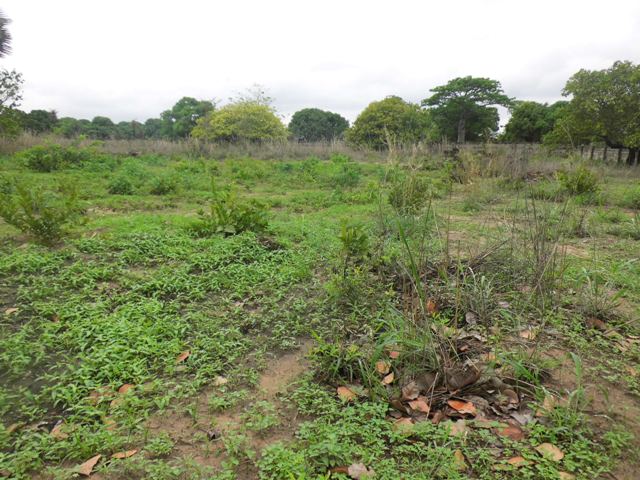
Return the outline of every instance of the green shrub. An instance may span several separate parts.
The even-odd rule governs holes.
[[[22,151],[17,155],[25,164],[29,169],[40,172],[49,172],[72,166],[77,166],[91,158],[93,152],[87,149],[83,149],[75,147],[65,147],[55,144],[50,145],[39,145]]]
[[[633,209],[640,210],[640,186],[636,186],[636,187],[625,192],[624,196],[621,203],[621,206]]]
[[[340,166],[339,171],[330,178],[330,184],[334,187],[350,188],[358,185],[360,181],[361,175],[360,167],[354,163],[339,163]]]
[[[234,191],[230,189],[218,190],[212,180],[212,198],[210,202],[208,211],[203,210],[199,211],[199,220],[191,225],[191,229],[197,236],[208,236],[221,233],[227,235],[239,234],[245,231],[262,232],[267,228],[268,224],[266,209],[261,203],[254,201],[245,202],[238,199]]]
[[[22,232],[33,236],[38,242],[48,245],[58,242],[68,231],[69,227],[79,224],[83,219],[82,210],[79,205],[77,191],[74,185],[59,186],[56,190],[46,189],[40,186],[29,185],[22,183],[15,183],[15,194],[0,194],[0,215],[6,223],[13,226]]]
[[[558,181],[564,190],[571,195],[576,195],[597,193],[599,189],[598,179],[594,173],[584,166],[579,166],[578,168],[572,171],[559,171],[557,174]]]
[[[439,197],[441,193],[432,181],[427,177],[420,175],[410,174],[393,182],[389,195],[389,202],[398,213],[403,215],[408,214],[414,214],[428,204],[430,199]]]
[[[124,175],[121,175],[112,179],[108,186],[108,191],[110,194],[129,195],[133,195],[135,192],[135,188],[132,182],[128,176]]]
[[[174,175],[161,175],[155,177],[151,179],[149,193],[155,195],[165,195],[177,192],[179,183],[179,179]]]

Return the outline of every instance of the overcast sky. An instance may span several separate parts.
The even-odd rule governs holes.
[[[11,20],[13,54],[0,61],[1,65],[22,72],[25,79],[23,109],[54,109],[61,116],[84,118],[105,115],[116,121],[156,117],[183,96],[223,100],[256,83],[264,85],[275,99],[276,110],[287,118],[299,108],[316,107],[338,112],[352,120],[370,102],[392,94],[416,102],[429,95],[429,89],[459,75],[487,76],[501,81],[508,96],[549,102],[558,99],[567,78],[581,68],[602,69],[620,58],[640,62],[640,0],[535,0],[380,1],[326,0],[321,1],[239,0],[219,1],[109,0],[3,0],[0,7]]]

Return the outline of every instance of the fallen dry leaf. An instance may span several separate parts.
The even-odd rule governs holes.
[[[393,372],[391,372],[382,379],[382,383],[385,385],[389,385],[389,384],[393,383],[395,377]]]
[[[226,377],[220,376],[216,376],[212,382],[213,386],[218,387],[222,386],[228,383],[228,379]]]
[[[389,373],[391,367],[390,363],[382,360],[376,362],[375,366],[378,373],[381,374],[385,375]]]
[[[372,477],[376,474],[372,469],[368,469],[363,463],[359,463],[357,464],[353,464],[348,467],[347,472],[350,477],[356,480],[364,479]]]
[[[430,412],[430,407],[428,403],[426,402],[424,398],[418,398],[418,399],[410,401],[408,403],[411,408],[412,409],[419,412],[427,414]]]
[[[547,394],[545,397],[541,406],[536,412],[535,417],[543,417],[554,409],[557,405],[557,400],[554,396]]]
[[[586,324],[588,328],[595,329],[604,332],[608,330],[606,323],[600,319],[593,317],[591,317],[586,320]]]
[[[531,329],[525,329],[527,330],[520,331],[519,334],[520,337],[527,340],[533,340],[535,339],[537,335],[535,331]]]
[[[561,461],[564,457],[564,453],[560,449],[554,445],[550,443],[543,443],[534,448],[542,455],[542,456],[551,460],[557,462]]]
[[[515,425],[510,425],[504,428],[498,429],[497,428],[496,433],[500,436],[510,438],[511,440],[518,441],[522,440],[524,438],[524,434],[523,430],[519,427]]]
[[[101,454],[98,454],[83,463],[77,467],[76,472],[81,475],[86,476],[90,476],[92,473],[95,466],[102,456]]]
[[[190,355],[191,353],[188,349],[177,356],[175,363],[178,364],[184,362]]]
[[[462,471],[466,469],[467,468],[466,461],[464,455],[460,449],[456,449],[454,452],[454,460],[453,465],[454,469],[458,471]]]
[[[51,429],[50,434],[54,439],[59,440],[63,440],[69,437],[68,433],[64,431],[65,424],[64,421],[60,421]]]
[[[12,308],[7,308],[4,313],[8,316],[15,313],[19,311],[19,309],[15,307],[10,307]]]
[[[400,352],[398,351],[393,350],[389,352],[389,357],[392,359],[396,359],[400,356]]]
[[[357,398],[357,394],[347,387],[345,386],[341,386],[337,388],[337,393],[339,397],[342,401],[349,402],[354,400]]]
[[[444,419],[445,415],[445,413],[441,410],[439,410],[435,412],[432,418],[432,424],[437,425]]]
[[[130,390],[136,387],[135,386],[135,385],[127,383],[127,384],[122,385],[118,390],[118,393],[121,394],[125,394]]]
[[[402,432],[406,433],[411,431],[413,428],[414,423],[413,423],[412,419],[405,417],[404,417],[395,421],[392,427],[393,430],[398,432]]]
[[[111,456],[111,458],[116,459],[123,459],[128,458],[136,454],[139,451],[136,449],[131,449],[133,450],[129,450],[115,453]]]
[[[6,428],[6,432],[7,434],[11,434],[16,431],[25,424],[22,422],[15,422],[17,423],[13,423]]]
[[[413,381],[409,382],[409,383],[402,387],[402,400],[413,400],[418,397],[420,393],[420,389],[417,384]]]
[[[511,458],[507,460],[507,463],[517,468],[525,466],[530,464],[530,462],[524,458],[520,456],[516,456]]]
[[[430,298],[427,302],[426,307],[427,312],[432,315],[436,313],[437,311],[437,306],[435,302],[431,299]]]
[[[468,414],[474,416],[477,414],[476,407],[470,402],[468,402],[457,400],[448,400],[447,402],[449,406],[461,414]]]
[[[509,399],[509,403],[518,405],[519,401],[519,397],[517,393],[513,390],[508,388],[503,390],[502,391],[501,393]]]
[[[467,434],[468,430],[469,430],[465,420],[459,420],[455,422],[451,421],[446,422],[450,429],[450,435],[457,437],[463,437]]]
[[[60,320],[60,318],[58,314],[53,314],[51,318],[51,321],[54,323],[58,323]]]
[[[117,429],[117,423],[113,418],[109,416],[105,416],[103,420],[104,425],[106,426],[106,430],[109,431],[113,431]]]
[[[572,474],[567,472],[561,471],[562,472],[558,472],[559,478],[561,480],[575,480],[576,476]]]

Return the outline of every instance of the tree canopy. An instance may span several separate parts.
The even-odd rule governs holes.
[[[511,110],[511,116],[505,127],[505,131],[502,140],[510,142],[525,142],[536,143],[542,141],[543,137],[552,131],[559,116],[561,110],[568,102],[560,101],[550,105],[531,101],[515,101]]]
[[[162,136],[171,139],[178,139],[188,137],[195,126],[198,120],[214,109],[213,102],[206,100],[198,100],[192,97],[183,97],[170,109],[161,113],[162,128],[161,129]]]
[[[330,141],[342,138],[344,132],[349,126],[349,122],[339,114],[315,108],[306,108],[294,113],[288,126],[289,130],[295,139],[308,142],[319,141]]]
[[[500,82],[491,79],[467,76],[452,79],[447,84],[430,89],[433,95],[423,100],[422,105],[430,109],[435,122],[444,136],[451,139],[457,138],[457,143],[463,143],[469,139],[474,140],[479,138],[487,131],[494,132],[498,130],[499,115],[495,106],[499,105],[509,107],[513,100],[503,93]]]
[[[584,139],[596,138],[612,148],[630,148],[630,158],[632,162],[640,148],[640,65],[635,65],[629,61],[617,61],[610,68],[601,70],[580,70],[569,79],[563,91],[563,95],[572,97],[558,123],[556,135],[569,137],[569,141],[575,144]]]
[[[204,117],[198,120],[196,127],[192,130],[192,136],[199,139],[230,142],[238,142],[242,141],[249,142],[274,141],[285,140],[287,136],[287,130],[271,106],[255,100],[241,100],[229,104],[219,109],[211,111]]]
[[[370,103],[357,118],[352,127],[346,133],[346,139],[354,145],[376,149],[382,149],[389,148],[390,144],[416,143],[425,140],[433,139],[434,129],[428,112],[421,109],[418,105],[407,102],[397,96],[391,96],[382,100]]]

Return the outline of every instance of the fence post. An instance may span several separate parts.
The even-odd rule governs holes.
[[[607,158],[608,148],[609,147],[605,146],[603,152],[603,157],[602,159],[605,164],[607,162]]]
[[[623,149],[619,148],[617,150],[617,164],[620,165],[622,156],[622,150]]]
[[[580,155],[582,159],[583,157],[584,149],[584,145],[581,145],[580,148]]]
[[[591,161],[593,160],[595,147],[594,145],[591,145],[590,152],[589,160]]]

